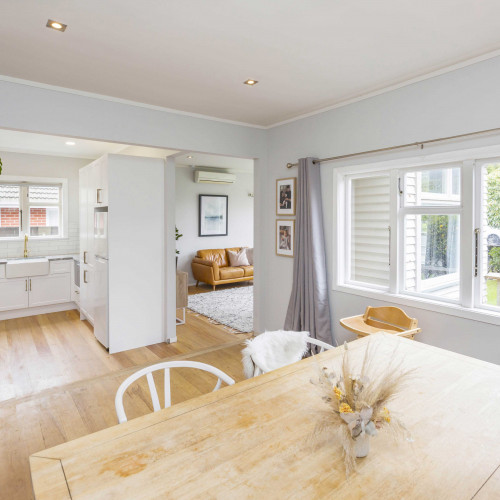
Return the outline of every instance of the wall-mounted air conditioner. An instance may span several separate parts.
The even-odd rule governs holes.
[[[233,184],[236,180],[236,175],[229,173],[209,171],[198,170],[194,172],[194,179],[196,183],[204,183],[227,184]]]

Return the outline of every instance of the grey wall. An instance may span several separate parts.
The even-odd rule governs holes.
[[[268,177],[264,199],[266,203],[265,212],[267,216],[261,222],[266,235],[263,248],[266,282],[263,316],[265,327],[271,329],[282,328],[292,282],[292,260],[276,256],[274,248],[274,193],[275,179],[297,174],[296,170],[288,171],[285,167],[286,163],[307,156],[324,157],[362,151],[491,128],[500,127],[500,57],[486,61],[349,105],[283,125],[269,130]],[[419,319],[424,330],[420,340],[448,349],[500,363],[500,326],[468,320],[435,312],[406,308]],[[332,244],[334,227],[333,208],[335,201],[333,174],[335,168],[350,164],[345,161],[321,165],[329,275],[332,283],[332,264],[335,257]],[[332,308],[336,334],[340,340],[353,337],[338,326],[338,318],[360,313],[370,304],[377,305],[374,300],[350,294],[332,292]],[[369,161],[357,159],[357,164]],[[499,138],[494,138],[495,143],[500,143]]]
[[[255,159],[255,195],[254,216],[256,220],[265,219],[261,194],[266,183],[265,176],[267,148],[267,135],[264,129],[173,113],[166,111],[79,95],[75,93],[38,87],[30,84],[0,81],[0,128],[36,132],[67,137],[84,138],[137,145],[215,154]],[[257,248],[254,255],[255,267],[255,310],[254,325],[257,330],[263,329],[261,312],[263,308],[261,302],[264,296],[259,290],[264,286],[260,250],[263,232],[256,232],[254,244]],[[175,202],[170,205],[175,211]]]
[[[254,198],[247,196],[254,191],[253,173],[236,172],[236,183],[227,185],[205,184],[195,183],[193,177],[193,170],[188,167],[176,167],[176,224],[183,236],[176,244],[179,253],[178,270],[189,272],[189,284],[195,283],[191,270],[191,262],[198,249],[213,248],[224,248],[242,246],[253,247],[253,222]],[[228,195],[228,236],[198,237],[199,202],[198,199],[200,194]]]
[[[495,58],[446,74],[343,107],[274,128],[268,131],[161,111],[15,83],[0,82],[0,127],[37,132],[219,154],[257,159],[255,180],[255,238],[256,280],[255,284],[256,330],[282,327],[292,281],[292,259],[275,256],[275,180],[292,174],[284,168],[286,163],[307,156],[322,157],[366,150],[500,126],[500,58]],[[417,315],[426,329],[421,340],[492,361],[500,362],[500,327],[419,309]],[[332,207],[334,202],[333,183],[333,169],[343,163],[322,165],[328,260],[330,271],[334,257],[332,244],[333,226]],[[336,292],[331,294],[335,324],[340,317],[363,310],[365,305],[372,300]],[[339,336],[344,334],[337,328]]]

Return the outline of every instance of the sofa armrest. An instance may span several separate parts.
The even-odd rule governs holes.
[[[192,262],[192,267],[193,275],[197,280],[212,284],[214,280],[216,281],[220,279],[219,266],[217,262],[216,262],[195,257]],[[211,278],[211,282],[206,280]]]

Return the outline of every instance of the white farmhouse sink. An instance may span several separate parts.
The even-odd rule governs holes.
[[[27,258],[25,259],[20,259],[8,260],[6,264],[6,278],[32,277],[33,276],[45,275],[49,273],[49,261],[45,258]]]

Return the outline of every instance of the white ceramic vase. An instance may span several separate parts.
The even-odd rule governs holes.
[[[357,458],[363,458],[367,456],[369,452],[370,446],[370,436],[366,433],[362,436],[360,436],[354,440],[354,450]]]

